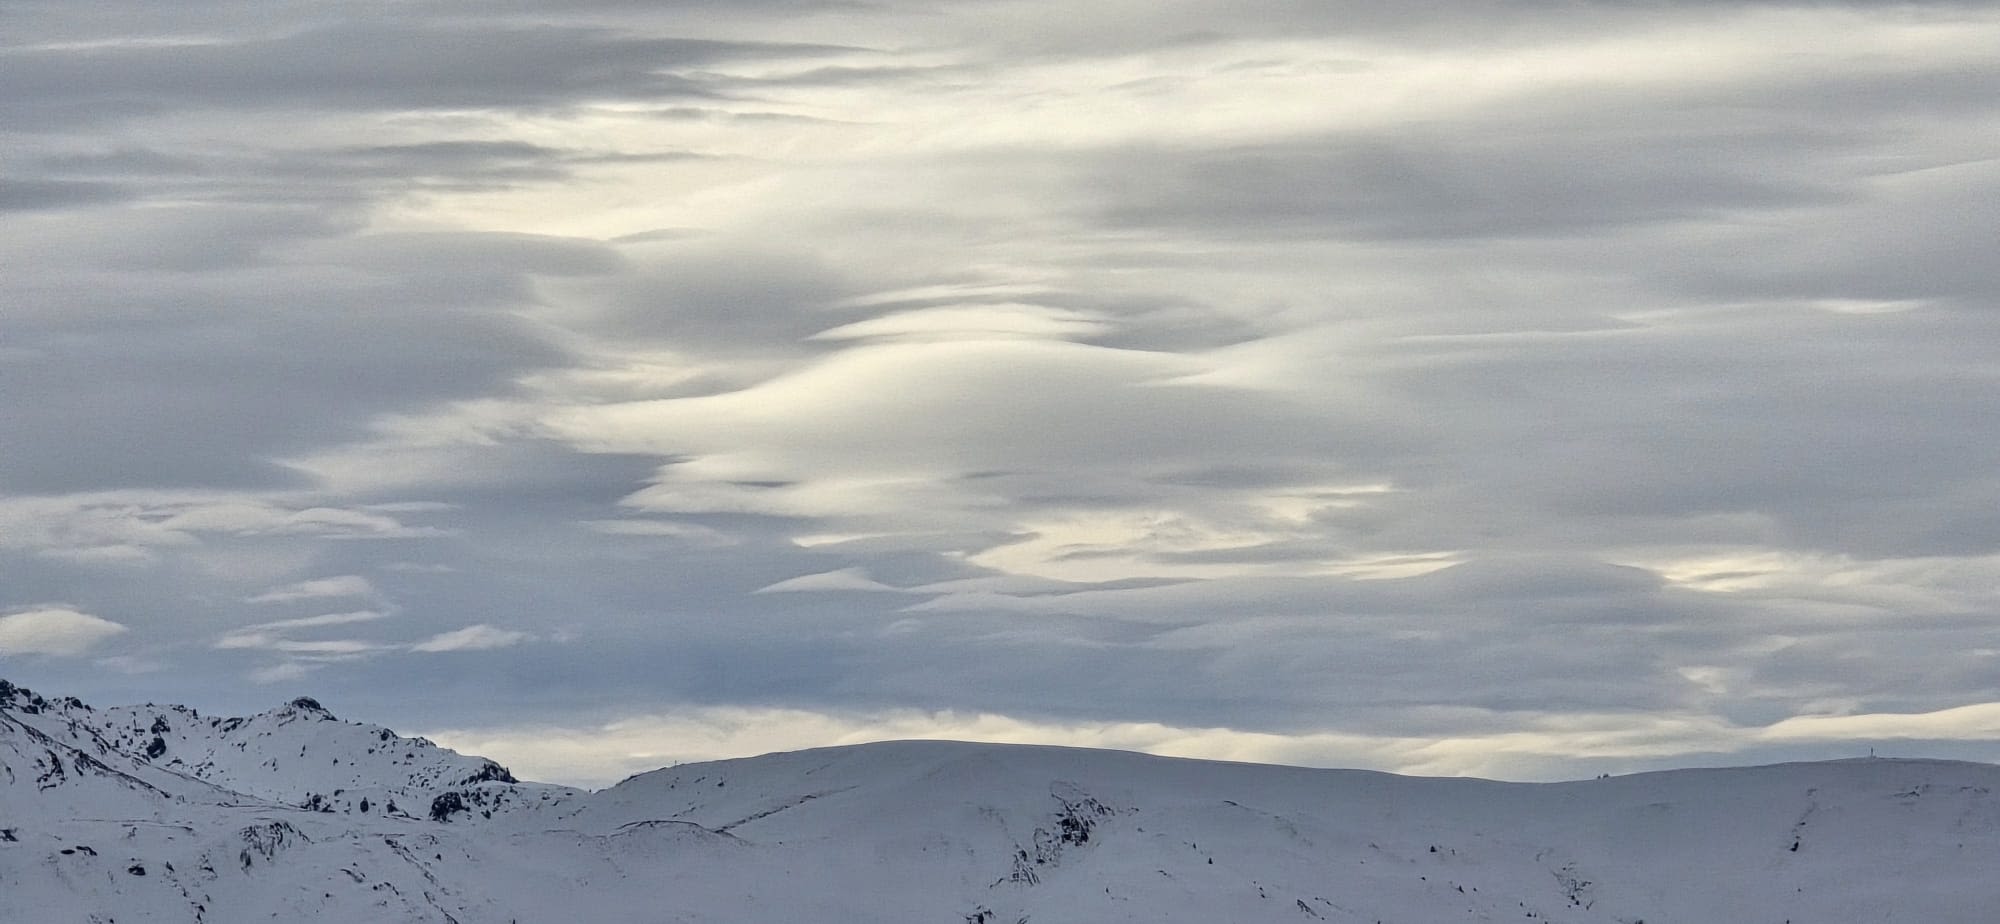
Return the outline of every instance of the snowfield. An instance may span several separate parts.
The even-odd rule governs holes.
[[[1602,922],[1612,924],[2000,921],[2000,767],[1956,762],[1880,759],[1657,773],[1557,784],[1520,784],[1181,760],[1105,751],[908,740],[659,769],[597,793],[517,781],[497,764],[336,717],[308,699],[247,719],[206,717],[179,706],[96,709],[0,683],[0,921],[11,922],[497,922],[922,922],[928,924],[1103,922]]]

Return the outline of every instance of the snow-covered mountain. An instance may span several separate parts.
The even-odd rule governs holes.
[[[691,765],[647,773],[596,793],[518,782],[493,763],[334,717],[307,699],[246,719],[212,719],[180,707],[93,708],[0,684],[0,921],[217,922],[319,919],[347,922],[922,922],[928,924],[1099,922],[1786,922],[1992,922],[2000,912],[2000,768],[1972,763],[1881,759],[1658,773],[1557,784],[1519,784],[1180,760],[1117,752],[939,742],[895,742]]]
[[[339,721],[312,699],[302,697],[271,711],[246,718],[205,717],[185,706],[127,706],[96,710],[73,698],[49,700],[0,680],[0,708],[13,712],[18,722],[95,759],[109,762],[145,780],[167,776],[191,778],[242,796],[319,811],[403,814],[426,810],[434,796],[485,782],[516,783],[510,772],[493,761],[462,756],[424,739],[403,739],[384,727]]]

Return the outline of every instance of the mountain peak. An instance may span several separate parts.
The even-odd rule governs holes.
[[[4,679],[0,679],[0,710],[16,710],[29,713],[37,713],[48,705],[45,699],[27,688],[18,686]]]
[[[314,698],[306,696],[302,696],[292,699],[276,712],[298,715],[308,715],[329,720],[335,720],[335,716]]]

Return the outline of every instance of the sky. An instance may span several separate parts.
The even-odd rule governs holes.
[[[337,712],[502,760],[525,777],[595,786],[670,763],[900,736],[1025,741],[1417,773],[1547,780],[1661,767],[1892,753],[2000,760],[2000,184],[2000,14],[1992,3],[1123,0],[660,0],[9,2],[0,7],[0,677],[95,703],[174,702],[239,714],[311,694]]]

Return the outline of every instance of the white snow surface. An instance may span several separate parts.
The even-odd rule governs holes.
[[[1525,784],[1182,760],[1106,751],[916,740],[805,751],[655,770],[596,793],[511,780],[493,763],[334,717],[307,700],[243,720],[206,718],[182,707],[91,708],[0,684],[0,922],[227,922],[316,919],[345,922],[923,922],[927,924],[1102,922],[1766,922],[1990,922],[2000,918],[2000,767],[1960,762],[1876,759],[1653,773],[1568,783]]]

